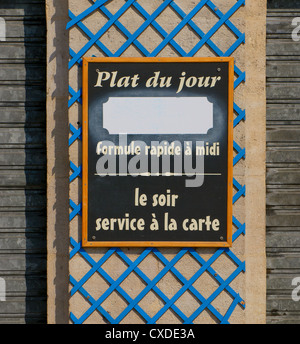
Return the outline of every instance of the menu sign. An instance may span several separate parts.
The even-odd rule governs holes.
[[[234,63],[232,58],[83,58],[83,125],[82,129],[83,157],[82,246],[126,246],[227,247],[231,245],[232,213],[233,98]]]

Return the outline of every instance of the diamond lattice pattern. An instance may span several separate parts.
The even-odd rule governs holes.
[[[233,216],[233,249],[158,249],[154,248],[138,249],[127,249],[113,248],[96,252],[81,248],[79,224],[81,209],[80,200],[70,199],[70,288],[71,294],[70,305],[71,309],[70,318],[73,323],[145,323],[149,324],[170,323],[227,323],[234,312],[240,314],[245,307],[244,299],[235,290],[240,288],[240,280],[245,270],[245,262],[234,253],[236,243],[241,241],[245,231],[245,225]],[[70,2],[68,30],[70,34],[70,51],[69,70],[70,76],[79,75],[83,56],[146,56],[233,56],[242,46],[245,41],[245,36],[234,23],[233,17],[245,4],[245,0],[214,1],[206,0],[196,1],[174,0],[81,0]],[[69,85],[70,157],[73,150],[77,151],[81,141],[81,127],[76,124],[81,115],[81,79],[75,77],[76,82]],[[78,181],[81,177],[81,161],[70,161],[70,190],[78,188]],[[239,140],[239,131],[235,134],[234,149],[234,167],[245,158],[245,150]],[[233,183],[235,192],[232,201],[237,208],[245,195],[245,185],[234,178]],[[234,102],[235,119],[234,128],[241,126],[245,119],[245,111]],[[235,90],[245,81],[245,75],[235,63]]]

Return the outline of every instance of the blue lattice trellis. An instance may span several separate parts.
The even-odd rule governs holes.
[[[155,324],[169,308],[183,324],[191,324],[205,310],[212,314],[219,323],[229,323],[229,319],[237,305],[245,307],[244,300],[229,285],[241,272],[245,271],[245,264],[229,249],[220,248],[206,261],[195,249],[189,248],[180,249],[170,261],[156,248],[145,248],[134,262],[119,248],[111,248],[96,262],[87,251],[81,247],[81,242],[76,242],[71,236],[70,241],[71,246],[70,259],[79,254],[90,266],[89,271],[78,281],[70,274],[71,294],[80,293],[89,304],[88,308],[81,316],[77,317],[71,312],[70,317],[74,323],[83,323],[95,310],[108,322],[114,324],[120,323],[132,309],[136,311],[146,324]],[[194,56],[205,44],[217,56],[230,56],[245,40],[245,36],[230,20],[231,16],[245,4],[245,0],[238,0],[224,15],[211,0],[200,0],[189,13],[185,13],[174,0],[162,0],[160,4],[150,15],[137,0],[127,0],[113,15],[106,6],[109,0],[90,0],[90,6],[84,11],[76,16],[69,10],[70,21],[67,26],[68,30],[76,26],[89,40],[76,52],[70,48],[70,56],[69,69],[77,65],[80,69],[83,57],[91,47],[96,46],[106,56],[120,57],[132,44],[143,56],[157,56],[168,44],[180,56]],[[128,303],[124,310],[115,318],[101,305],[115,290]],[[203,32],[193,18],[204,6],[213,12],[218,20],[207,33]],[[114,25],[127,40],[114,52],[101,41],[101,37]],[[85,287],[85,283],[95,274],[99,274],[109,285],[106,291],[96,300]],[[213,36],[223,25],[235,35],[235,42],[224,52],[213,42]],[[138,304],[149,291],[153,291],[164,304],[156,314],[151,316]],[[176,35],[187,25],[200,39],[189,51],[185,51],[176,41]],[[117,255],[127,266],[126,270],[115,280],[103,269],[103,264],[113,255]],[[192,284],[207,272],[219,285],[206,299]],[[152,280],[138,267],[149,254],[153,254],[164,267]],[[120,18],[131,6],[144,20],[143,24],[132,33],[121,23]],[[135,297],[131,297],[120,284],[133,272],[142,280],[145,285],[144,289]],[[181,288],[171,297],[162,292],[157,283],[169,272],[173,274],[181,284]],[[168,7],[181,18],[180,23],[169,33],[158,23],[157,18]],[[139,36],[150,26],[155,29],[163,39],[151,52],[139,41]],[[193,295],[199,302],[199,306],[193,313],[188,316],[176,305],[176,301],[187,291]],[[189,254],[200,267],[188,280],[175,266],[182,257]],[[231,260],[235,267],[233,272],[224,280],[212,267],[214,262],[224,255]],[[83,21],[97,11],[106,17],[107,21],[94,35]],[[211,304],[224,290],[231,297],[231,302],[224,315]],[[236,190],[232,202],[236,203],[240,198],[245,196],[245,187],[234,178],[233,185]],[[70,109],[77,102],[81,103],[81,87],[77,92],[69,85],[70,100],[68,104]],[[233,225],[236,229],[233,235],[233,242],[245,233],[245,224],[241,224],[233,215]],[[71,135],[69,139],[69,147],[77,140],[81,140],[81,126],[77,129],[70,123]],[[234,111],[236,115],[234,122],[234,128],[245,119],[245,112],[234,102]],[[234,141],[234,149],[236,153],[233,164],[238,164],[241,159],[245,159],[245,148],[241,148],[239,144]],[[70,198],[70,221],[81,214],[81,204],[76,204]],[[81,176],[81,166],[76,166],[71,160],[70,165],[71,170],[70,183]],[[245,79],[245,74],[235,65],[235,90]]]

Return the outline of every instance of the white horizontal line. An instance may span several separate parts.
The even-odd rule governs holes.
[[[142,173],[96,173],[93,175],[104,176],[193,176],[197,175],[202,176],[220,176],[223,174],[219,173],[186,173],[188,174],[180,173],[157,173],[146,172]]]

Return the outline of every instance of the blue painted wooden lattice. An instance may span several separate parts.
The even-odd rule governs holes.
[[[78,253],[90,266],[89,271],[78,281],[70,274],[71,296],[80,293],[90,305],[78,318],[71,312],[70,317],[73,323],[80,324],[96,311],[111,324],[119,324],[132,309],[139,315],[145,323],[154,324],[170,309],[177,317],[179,322],[190,325],[205,310],[211,314],[218,323],[229,323],[230,317],[237,306],[245,307],[244,299],[229,285],[239,274],[245,271],[245,262],[241,261],[231,249],[225,248],[216,249],[207,261],[193,248],[182,248],[170,261],[156,248],[147,248],[133,261],[119,248],[110,248],[97,262],[93,259],[86,249],[82,249],[81,242],[76,242],[71,236],[70,241],[71,248],[70,260]],[[120,57],[131,44],[139,51],[142,56],[157,56],[168,44],[180,56],[194,56],[205,44],[217,56],[230,56],[245,40],[245,36],[230,20],[231,16],[245,4],[245,0],[238,0],[224,15],[211,0],[199,0],[195,7],[188,13],[184,12],[174,0],[161,0],[161,3],[153,13],[149,14],[137,0],[126,0],[116,13],[112,14],[107,7],[108,0],[90,0],[90,6],[77,16],[69,11],[70,20],[66,29],[77,27],[89,40],[76,52],[70,48],[70,54],[69,69],[76,65],[80,68],[83,56],[94,46],[98,47],[104,56],[110,56]],[[193,21],[193,17],[204,7],[208,8],[219,21],[205,34],[198,25]],[[116,27],[126,39],[116,52],[112,52],[109,46],[104,45],[101,38],[112,26]],[[117,317],[113,318],[109,311],[103,306],[104,302],[113,292],[117,292],[126,302],[127,306]],[[95,274],[99,274],[109,286],[98,299],[94,299],[85,287],[85,283]],[[120,18],[131,6],[144,20],[143,24],[132,34],[121,22]],[[191,50],[185,51],[176,41],[176,36],[187,25],[200,39]],[[193,285],[203,273],[208,273],[219,286],[208,297],[204,297]],[[181,18],[180,23],[170,32],[166,32],[158,22],[157,17],[168,7]],[[152,280],[143,272],[139,265],[150,253],[163,264],[163,268]],[[213,42],[213,35],[224,25],[235,37],[234,43],[224,52]],[[133,272],[143,281],[145,288],[136,296],[132,298],[120,284]],[[155,29],[163,39],[151,52],[139,42],[139,36],[150,26]],[[175,266],[186,253],[190,255],[199,266],[199,270],[188,280]],[[117,255],[127,266],[124,272],[115,280],[106,272],[103,266],[112,255]],[[172,273],[181,284],[181,288],[171,297],[167,296],[158,286],[158,282],[168,273]],[[156,314],[151,316],[138,304],[151,290],[164,304]],[[175,303],[185,292],[189,292],[199,302],[199,306],[192,314],[186,315]],[[227,279],[222,278],[212,266],[221,255],[225,255],[234,265],[234,270]],[[85,19],[97,11],[107,17],[107,21],[94,35],[84,23]],[[212,303],[224,290],[231,299],[226,312],[222,314]],[[237,218],[233,216],[233,226],[235,230],[233,236],[233,244],[240,236],[245,234],[245,224],[240,223]],[[236,191],[233,196],[233,204],[245,195],[245,186],[240,184],[234,177],[233,186]],[[81,104],[81,88],[77,92],[69,85],[69,109],[77,102]],[[76,128],[70,123],[70,130],[69,147],[77,140],[81,140],[81,127]],[[70,198],[70,208],[69,221],[81,215],[81,204],[76,204]],[[234,111],[236,116],[234,120],[234,127],[238,126],[240,122],[245,120],[245,112],[234,102]],[[70,161],[70,183],[81,176],[82,168]],[[236,165],[241,159],[245,159],[245,149],[240,147],[234,140],[234,148],[235,154],[233,164]],[[245,74],[235,64],[235,90],[245,79]]]

